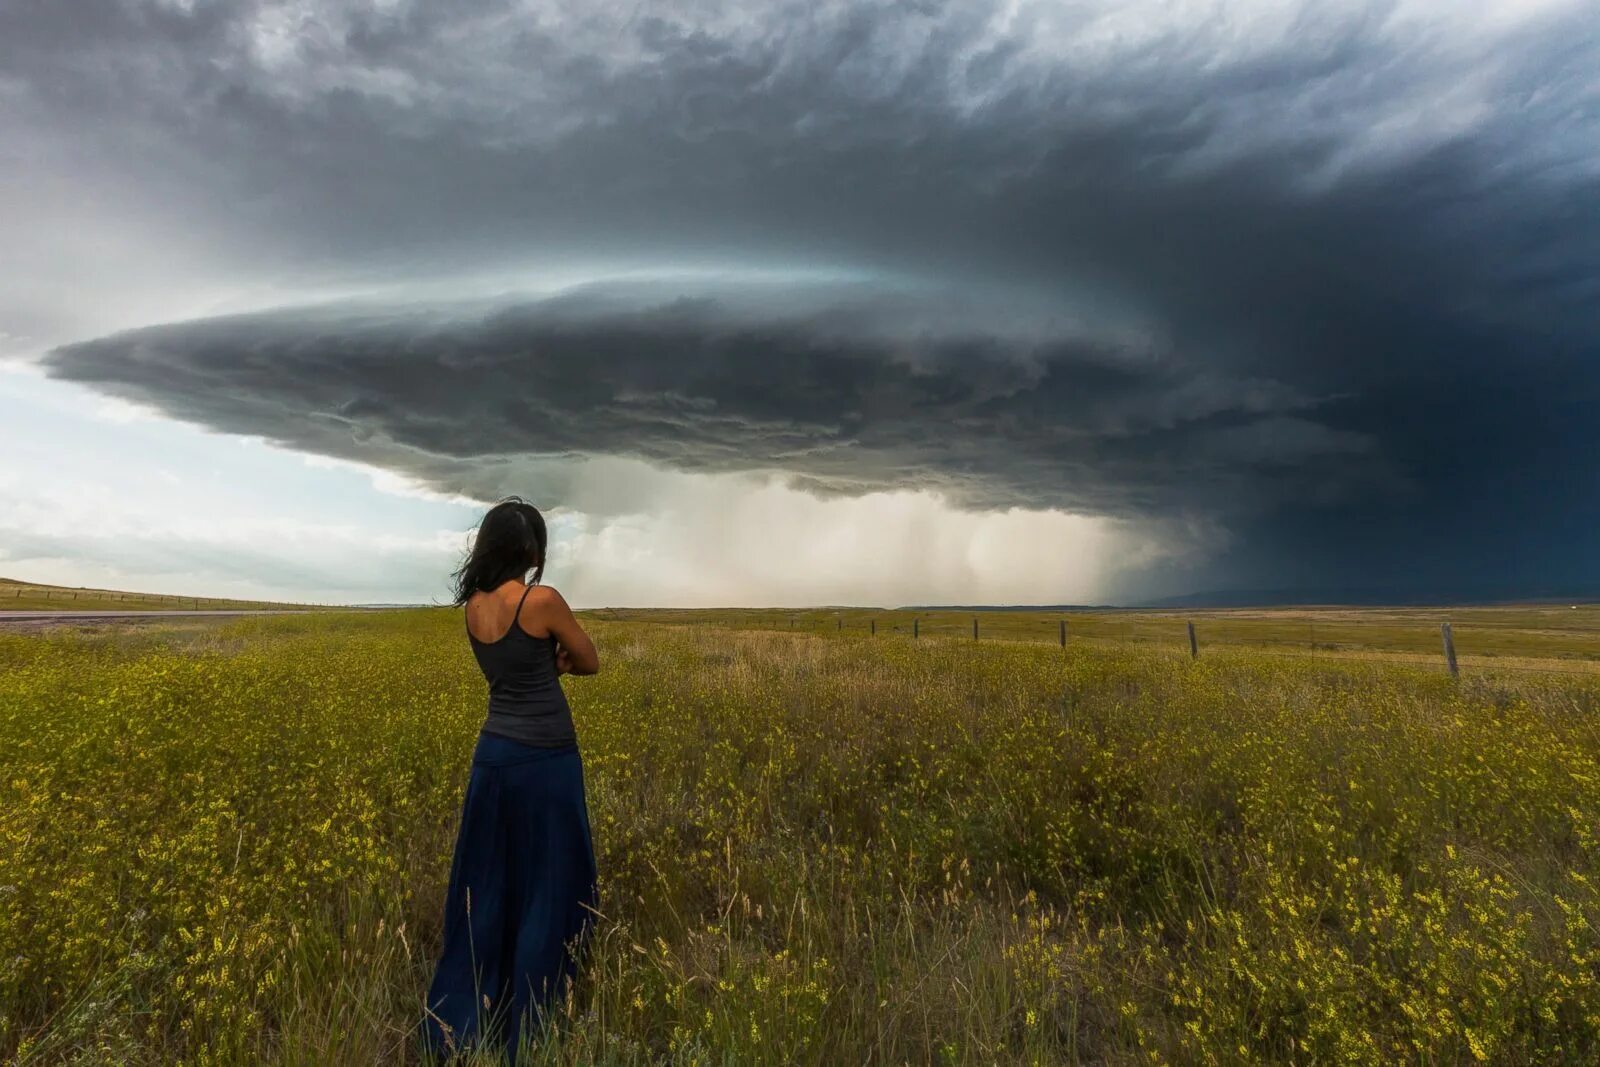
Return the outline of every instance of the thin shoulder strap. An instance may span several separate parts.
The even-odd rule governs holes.
[[[513,626],[519,625],[521,611],[528,596],[534,586],[528,585],[519,601],[516,611],[513,617]]]
[[[522,596],[519,600],[516,611],[513,616],[513,621],[512,628],[516,628],[519,624],[520,620],[520,613],[528,595],[534,586],[529,585],[525,590]],[[463,615],[464,627],[470,638],[475,638],[470,629],[470,623],[466,616],[465,605],[463,603]]]

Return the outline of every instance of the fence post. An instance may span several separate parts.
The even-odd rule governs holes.
[[[972,624],[973,638],[975,642],[979,639],[978,628],[978,618],[974,616]]]
[[[836,617],[837,630],[842,631],[842,616]]]
[[[870,622],[870,635],[875,637],[876,631],[876,621],[874,617]]]
[[[1067,622],[1063,619],[1059,621],[1059,643],[1061,648],[1065,649],[1067,641]]]
[[[1195,627],[1193,621],[1187,621],[1187,632],[1190,651],[1192,659],[1198,659],[1198,647]]]
[[[919,638],[919,626],[920,622],[919,618],[914,617],[913,622],[913,636],[914,640]]]
[[[1451,625],[1448,621],[1442,624],[1441,629],[1443,648],[1448,670],[1452,677],[1459,677],[1459,672]]]

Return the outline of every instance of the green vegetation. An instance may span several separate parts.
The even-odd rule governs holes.
[[[568,684],[585,752],[604,908],[583,981],[535,1052],[535,1063],[1595,1063],[1600,1047],[1600,677],[1481,669],[1454,682],[1435,667],[1221,649],[1190,662],[1176,641],[1155,645],[927,637],[727,628],[594,620],[605,673]],[[484,692],[453,610],[254,618],[119,636],[0,635],[0,1058],[23,1063],[391,1063],[407,1058],[435,946],[450,846]]]
[[[297,608],[310,608],[316,605],[171,595],[34,584],[0,577],[0,616],[11,610],[54,610],[58,611],[87,610],[143,611]]]

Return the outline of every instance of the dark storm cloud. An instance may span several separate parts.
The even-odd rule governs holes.
[[[1306,467],[1323,463],[1327,485],[1353,480],[1369,488],[1377,471],[1365,437],[1318,424],[1319,399],[1270,380],[1229,377],[1130,342],[1077,336],[1019,310],[1005,323],[985,321],[986,309],[964,308],[958,295],[863,292],[863,287],[759,288],[745,283],[715,297],[663,299],[639,287],[593,287],[532,303],[415,311],[353,307],[285,311],[145,329],[60,349],[48,361],[53,374],[93,384],[201,423],[270,437],[289,445],[405,470],[443,490],[492,496],[512,490],[481,456],[622,455],[681,471],[782,471],[823,492],[847,493],[902,487],[935,489],[972,508],[1056,506],[1118,515],[1235,506],[1301,494]]]
[[[847,272],[876,281],[847,300],[683,282],[687,303],[632,297],[417,311],[293,310],[167,327],[60,350],[52,373],[117,389],[198,421],[391,464],[464,489],[486,489],[475,456],[517,451],[628,454],[689,470],[784,469],[834,492],[896,484],[940,486],[975,507],[1012,503],[1155,515],[1197,511],[1226,518],[1238,547],[1213,580],[1263,581],[1493,568],[1508,574],[1600,578],[1586,534],[1600,495],[1591,472],[1600,286],[1600,25],[1586,4],[1240,4],[1204,14],[1171,5],[707,4],[684,8],[466,4],[141,4],[11,4],[0,16],[0,89],[27,141],[22,167],[70,172],[92,190],[113,179],[131,210],[182,216],[250,283],[361,285],[559,268],[663,272],[683,264]],[[1026,332],[1006,324],[1018,304],[1058,315]],[[961,293],[960,314],[933,314],[926,293]]]

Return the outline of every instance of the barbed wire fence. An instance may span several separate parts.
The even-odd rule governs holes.
[[[1079,645],[1160,648],[1198,660],[1219,653],[1242,653],[1334,662],[1372,662],[1433,669],[1455,676],[1505,671],[1586,676],[1600,681],[1600,631],[1568,630],[1548,642],[1508,650],[1505,642],[1538,628],[1469,626],[1463,631],[1452,619],[1386,618],[1369,622],[1349,617],[1276,623],[1203,615],[1118,615],[1111,612],[1033,616],[1003,611],[963,613],[842,609],[798,612],[683,613],[611,612],[611,618],[704,624],[822,636],[937,641],[1052,643],[1063,649]],[[1499,638],[1484,648],[1484,634]]]

